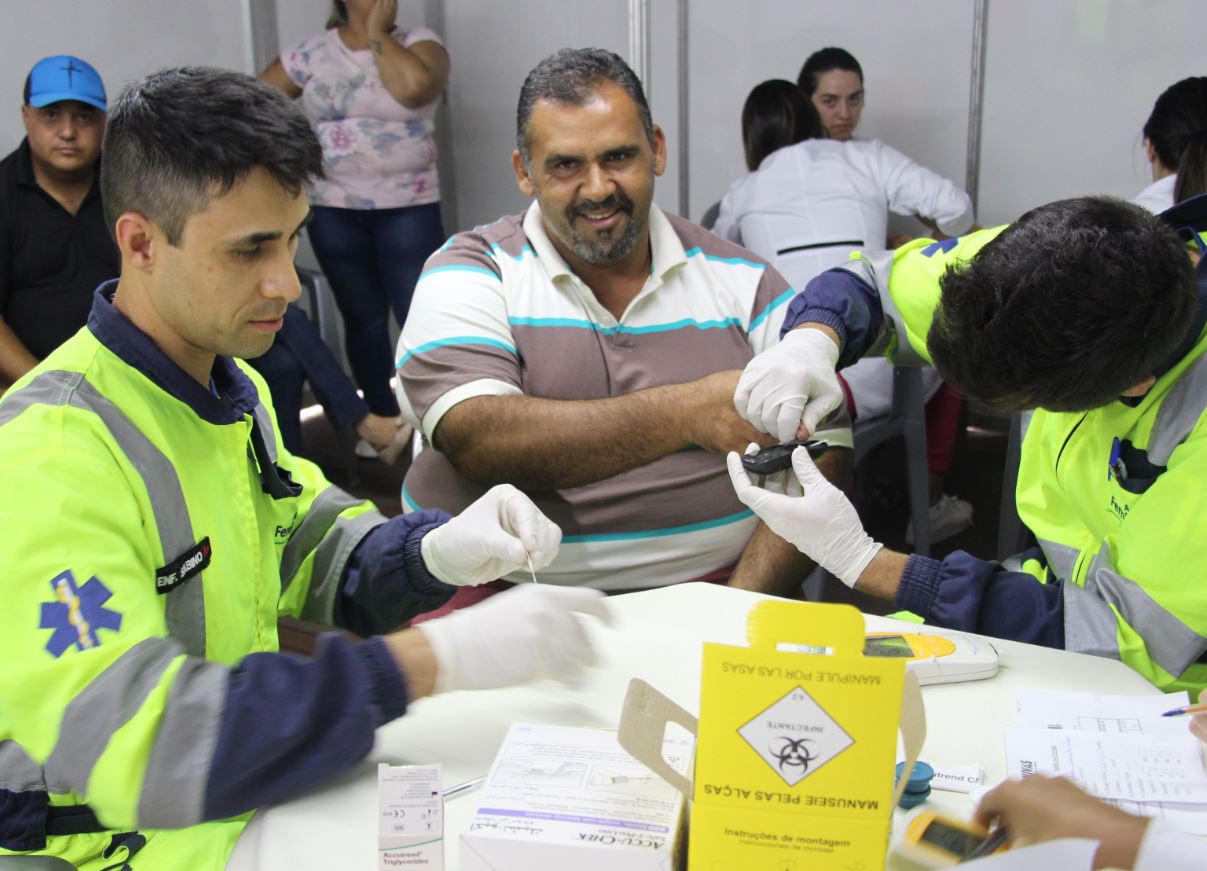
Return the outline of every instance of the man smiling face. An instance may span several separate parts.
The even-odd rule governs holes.
[[[623,88],[605,81],[582,105],[543,100],[535,104],[527,125],[529,161],[525,162],[517,150],[512,159],[520,191],[538,199],[545,229],[558,251],[573,268],[580,263],[596,265],[618,264],[631,257],[644,257],[648,244],[648,223],[655,177],[665,171],[665,137],[656,124],[648,137],[637,104]]]

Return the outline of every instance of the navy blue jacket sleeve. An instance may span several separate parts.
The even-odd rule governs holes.
[[[930,624],[1055,648],[1064,647],[1063,591],[1059,583],[1042,583],[1028,573],[1006,571],[999,563],[977,559],[962,551],[956,551],[942,560],[916,555],[909,557],[894,601],[895,607],[913,612]]]
[[[819,274],[790,302],[781,331],[781,338],[790,330],[804,323],[815,322],[831,327],[839,336],[841,349],[838,369],[855,364],[872,347],[883,325],[883,314],[880,299],[875,289],[847,269],[835,268]]]
[[[308,660],[281,652],[251,654],[232,670],[209,774],[203,810],[204,820],[223,819],[288,798],[320,784],[359,763],[372,748],[376,728],[404,714],[409,696],[405,679],[382,639],[376,638],[358,644],[335,633],[321,635],[315,656]]]
[[[205,820],[226,818],[287,798],[314,787],[354,766],[370,752],[376,728],[404,714],[409,700],[406,680],[381,637],[358,644],[334,632],[321,636],[314,658],[305,659],[282,653],[252,653],[231,671],[203,806]],[[445,512],[429,510],[393,518],[373,529],[358,544],[348,562],[335,611],[338,623],[363,635],[392,629],[411,617],[444,604],[457,589],[434,578],[423,563],[420,544],[425,533],[449,520]]]
[[[371,530],[357,545],[346,566],[340,592],[335,603],[334,616],[336,625],[364,636],[388,632],[415,616],[438,608],[449,600],[457,588],[434,577],[423,562],[420,546],[423,535],[450,519],[448,513],[430,509],[395,517]]]

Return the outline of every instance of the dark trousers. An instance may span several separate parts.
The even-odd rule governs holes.
[[[248,361],[265,379],[268,384],[284,446],[292,455],[301,452],[300,415],[304,382],[308,382],[332,425],[337,429],[352,426],[370,412],[368,408],[311,321],[301,309],[290,304],[285,314],[283,326],[270,350],[260,357]]]
[[[416,283],[426,258],[444,242],[439,203],[417,206],[392,209],[359,210],[317,206],[312,209],[314,217],[309,226],[310,241],[320,265],[330,284],[345,325],[347,355],[355,378],[372,413],[384,416],[398,416],[399,408],[389,382],[394,372],[393,349],[388,328],[391,309],[400,327],[404,323]]]

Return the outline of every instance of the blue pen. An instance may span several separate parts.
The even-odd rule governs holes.
[[[1120,439],[1116,436],[1113,440],[1108,462],[1108,471],[1107,480],[1109,481],[1114,474],[1119,478],[1125,477],[1125,472],[1121,472],[1122,466],[1122,447]]]
[[[1177,708],[1163,713],[1162,716],[1167,717],[1179,716],[1204,712],[1207,712],[1207,704],[1200,703],[1180,708]]]

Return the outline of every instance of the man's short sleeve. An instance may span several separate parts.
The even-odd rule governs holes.
[[[457,403],[481,395],[517,395],[522,393],[520,362],[509,324],[502,268],[486,238],[477,233],[460,233],[428,259],[417,285],[407,320],[399,340],[396,364],[398,371],[398,397],[404,416],[430,440],[442,416]]]
[[[793,298],[795,294],[781,274],[769,264],[764,271],[756,289],[748,329],[748,338],[753,354],[758,355],[778,342],[781,327],[788,309],[788,304]]]

